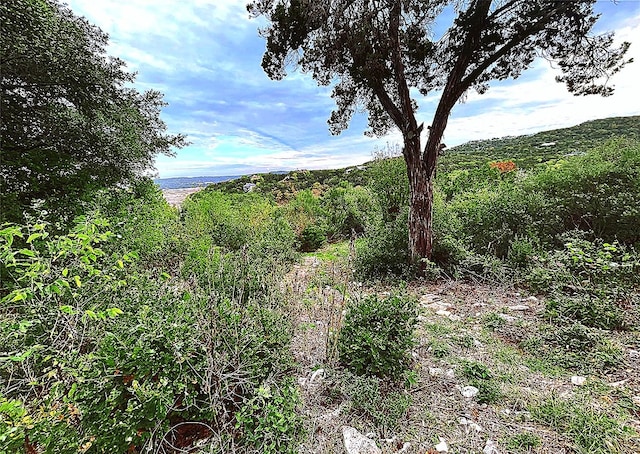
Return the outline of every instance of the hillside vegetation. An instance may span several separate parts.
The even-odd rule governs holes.
[[[0,452],[112,453],[177,452],[343,452],[341,426],[353,426],[385,452],[432,453],[444,443],[451,452],[485,452],[495,444],[497,452],[622,453],[640,451],[640,140],[640,117],[599,120],[568,129],[458,146],[444,154],[437,178],[434,215],[435,255],[419,279],[408,261],[406,168],[401,158],[378,159],[357,168],[256,175],[212,186],[189,197],[180,210],[170,207],[153,184],[102,191],[92,200],[73,208],[83,212],[66,232],[36,217],[23,224],[4,224],[0,229],[0,328],[3,334],[0,368]],[[250,193],[242,189],[248,181],[256,185]]]

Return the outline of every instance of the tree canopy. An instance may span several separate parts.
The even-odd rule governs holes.
[[[131,86],[136,76],[126,71],[124,61],[107,55],[108,36],[97,27],[74,15],[68,7],[53,0],[11,0],[0,4],[2,31],[0,38],[0,79],[2,91],[0,132],[1,136],[0,146],[2,165],[0,172],[2,220],[20,220],[29,207],[39,203],[51,213],[63,218],[71,216],[78,200],[86,200],[96,189],[132,184],[153,168],[155,154],[172,154],[171,148],[184,145],[184,136],[168,134],[159,113],[164,104],[161,92],[151,90],[141,93]]]
[[[627,63],[624,58],[629,42],[615,47],[612,33],[594,34],[592,29],[598,18],[593,9],[595,0],[567,1],[541,0],[330,0],[319,2],[311,0],[256,0],[247,6],[252,15],[265,17],[268,25],[260,31],[267,41],[262,66],[271,79],[283,79],[291,66],[311,75],[321,85],[332,86],[336,107],[329,119],[330,132],[337,134],[347,128],[354,112],[365,110],[368,114],[369,134],[383,135],[395,126],[402,132],[404,143],[403,155],[407,164],[411,189],[410,244],[414,259],[430,256],[432,245],[431,226],[432,182],[443,135],[450,114],[456,103],[472,88],[481,94],[487,91],[492,81],[519,77],[539,56],[555,62],[560,71],[557,80],[564,83],[569,91],[577,95],[597,94],[607,96],[613,92],[608,79]],[[416,92],[425,95],[442,93],[431,124],[425,129],[416,120]],[[421,147],[421,137],[424,133],[425,147]]]

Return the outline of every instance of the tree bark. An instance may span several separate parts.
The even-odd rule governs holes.
[[[433,182],[435,175],[435,166],[429,168],[421,158],[420,147],[420,141],[413,138],[405,141],[404,155],[407,166],[410,190],[410,205],[408,225],[409,229],[409,246],[412,263],[419,264],[423,258],[431,258],[433,250],[433,235],[432,222],[433,200]]]

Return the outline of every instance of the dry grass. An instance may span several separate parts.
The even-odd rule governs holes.
[[[465,453],[481,452],[489,440],[497,441],[499,452],[569,453],[574,452],[640,452],[640,442],[636,434],[640,431],[640,363],[639,356],[640,336],[637,331],[629,333],[608,333],[611,341],[623,349],[625,360],[615,369],[593,372],[582,387],[571,383],[572,372],[524,351],[521,346],[523,340],[540,334],[546,325],[542,316],[544,301],[522,295],[512,288],[448,281],[435,284],[411,283],[408,290],[420,299],[422,308],[416,332],[417,343],[414,349],[414,382],[407,390],[412,402],[405,416],[395,428],[377,427],[370,418],[355,410],[344,391],[348,375],[337,366],[332,348],[332,334],[339,327],[345,304],[365,293],[382,292],[391,289],[362,287],[353,282],[348,259],[324,260],[308,257],[289,274],[286,281],[296,328],[292,349],[298,364],[297,376],[303,401],[302,410],[307,422],[307,439],[299,450],[304,453],[344,453],[341,431],[342,425],[350,425],[371,436],[385,453],[398,452],[406,441],[404,453],[434,452],[435,445],[442,439],[446,440],[450,452]],[[491,372],[489,403],[479,403],[477,398],[465,398],[460,389],[470,384],[468,368],[475,363],[484,366]],[[596,433],[578,433],[580,429],[544,423],[545,413],[557,409],[549,403],[557,402],[559,412],[564,402],[579,416],[586,418],[585,431],[596,428]],[[607,450],[580,451],[579,444],[586,437],[610,441]],[[613,421],[629,433],[618,436],[598,422],[600,417]]]

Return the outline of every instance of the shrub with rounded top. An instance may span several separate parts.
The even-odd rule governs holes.
[[[384,299],[380,299],[374,294],[357,303],[348,309],[338,340],[339,361],[356,374],[383,377],[387,377],[396,380],[400,378],[409,365],[410,359],[410,348],[414,345],[413,331],[417,318],[418,307],[416,301],[407,297],[394,295]]]

